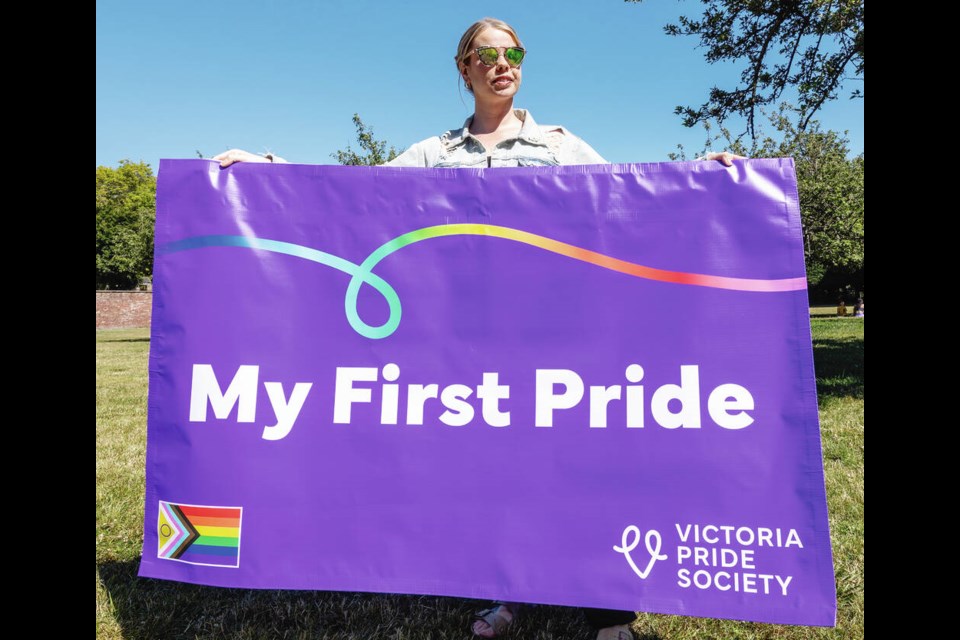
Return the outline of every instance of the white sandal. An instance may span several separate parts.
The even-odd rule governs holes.
[[[617,629],[617,635],[616,640],[635,640],[634,636],[629,628],[625,629],[618,628],[622,625],[618,625],[615,627],[611,627],[600,630],[598,634],[598,638],[606,631],[613,629]]]
[[[500,603],[491,608],[480,611],[475,614],[475,620],[471,628],[475,636],[487,638],[494,638],[502,634],[512,623],[516,615],[507,605]],[[478,622],[484,622],[488,627],[485,633],[478,632],[476,628]]]

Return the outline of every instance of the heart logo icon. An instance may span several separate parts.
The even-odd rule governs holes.
[[[654,564],[659,560],[664,560],[669,557],[665,554],[661,554],[662,540],[659,532],[653,529],[649,530],[643,538],[645,546],[650,558],[645,569],[641,571],[636,564],[630,554],[639,544],[641,537],[640,529],[634,525],[629,525],[624,529],[621,542],[622,546],[613,545],[613,550],[623,554],[631,568],[641,579],[645,579],[649,574]]]

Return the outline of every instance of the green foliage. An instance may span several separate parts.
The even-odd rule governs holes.
[[[362,121],[359,115],[355,113],[352,119],[357,131],[357,137],[360,148],[364,153],[358,154],[348,145],[346,149],[337,151],[330,156],[335,158],[339,164],[354,166],[372,166],[384,164],[397,157],[398,153],[392,145],[387,151],[387,142],[375,139],[372,128],[367,127]]]
[[[708,62],[732,61],[743,63],[740,82],[733,90],[711,87],[708,101],[698,107],[678,106],[676,112],[688,127],[711,120],[722,123],[729,115],[745,116],[749,137],[756,139],[756,117],[761,106],[776,104],[785,98],[784,90],[792,87],[797,93],[798,129],[805,130],[824,103],[837,97],[843,81],[852,76],[861,80],[864,72],[864,1],[860,0],[703,0],[704,14],[698,19],[681,16],[678,24],[668,24],[663,28],[668,35],[680,36],[689,35],[698,36]],[[851,91],[851,97],[862,97],[862,90]]]
[[[805,259],[809,284],[812,288],[829,280],[846,280],[846,285],[863,292],[864,246],[864,154],[849,159],[848,139],[837,132],[821,130],[819,122],[813,121],[804,131],[796,127],[782,111],[773,121],[783,137],[778,143],[768,137],[754,155],[758,157],[794,157],[799,193]]]
[[[864,154],[852,159],[847,159],[846,140],[833,131],[822,132],[816,127],[796,137],[777,151],[778,155],[795,157],[802,218],[805,256],[811,286],[825,283],[830,276],[849,274],[846,283],[849,287],[862,293],[864,261]]]
[[[135,287],[143,277],[151,275],[152,267],[156,180],[149,165],[142,162],[136,163],[123,159],[117,169],[98,165],[96,171],[97,289],[129,289]]]
[[[838,132],[822,130],[819,121],[812,121],[802,130],[790,115],[796,112],[788,105],[782,105],[777,113],[769,118],[777,137],[767,136],[749,146],[721,125],[719,134],[712,134],[710,122],[703,123],[708,137],[701,155],[713,149],[713,142],[722,141],[724,149],[753,158],[793,157],[795,164],[799,196],[806,268],[812,299],[830,301],[843,291],[847,296],[862,295],[864,263],[864,154],[849,159],[848,138]],[[672,160],[687,160],[683,145],[678,145],[679,153],[668,154]]]

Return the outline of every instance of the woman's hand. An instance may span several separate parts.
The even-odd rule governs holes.
[[[236,162],[256,162],[263,163],[272,162],[271,158],[258,155],[239,149],[231,149],[213,157],[212,160],[219,161],[222,168],[227,167]]]
[[[747,159],[746,156],[737,155],[730,152],[725,151],[723,152],[708,152],[702,159],[707,161],[716,160],[720,162],[727,167],[732,167],[732,159]]]

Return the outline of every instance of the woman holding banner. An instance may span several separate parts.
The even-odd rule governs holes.
[[[522,81],[521,65],[526,53],[514,29],[504,22],[491,18],[484,18],[471,25],[461,38],[455,58],[457,68],[466,89],[473,95],[475,102],[474,114],[461,127],[417,143],[386,165],[404,167],[504,167],[591,164],[608,163],[591,146],[561,126],[539,126],[527,110],[513,108],[513,103]],[[212,157],[225,168],[236,162],[287,162],[282,158],[273,154],[257,155],[237,148]],[[744,157],[725,152],[712,152],[705,155],[704,160],[718,160],[725,166],[732,166],[732,159]]]
[[[465,89],[474,96],[474,113],[462,126],[413,145],[386,165],[404,167],[481,168],[594,164],[607,164],[606,160],[585,142],[562,127],[538,125],[528,111],[514,108],[514,100],[522,81],[521,65],[527,53],[514,29],[504,21],[486,17],[472,24],[462,36],[454,60]],[[635,618],[635,612],[592,609],[584,609],[588,622],[598,631],[597,640],[629,640],[633,638],[629,625]],[[476,636],[492,638],[505,631],[519,610],[519,603],[496,602],[490,608],[478,613],[471,629]],[[236,162],[287,162],[274,154],[257,155],[233,148],[214,157],[225,168]],[[742,157],[727,152],[707,154],[703,159],[716,160],[729,167],[733,159]]]

